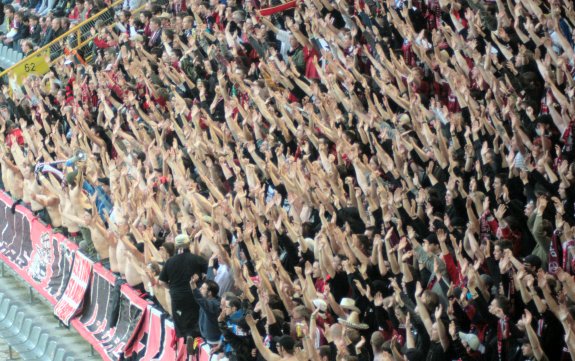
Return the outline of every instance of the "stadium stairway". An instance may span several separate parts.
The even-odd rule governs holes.
[[[24,56],[22,53],[7,46],[3,44],[0,44],[0,68],[7,69],[11,67],[21,60]]]
[[[53,314],[52,307],[46,303],[31,289],[7,266],[0,261],[1,272],[0,289],[0,338],[19,355],[21,360],[40,361],[84,361],[101,360],[100,356],[92,350],[90,345],[72,328],[65,328]]]

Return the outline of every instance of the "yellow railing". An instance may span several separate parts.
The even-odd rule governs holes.
[[[30,59],[37,59],[38,63],[44,61],[46,56],[49,54],[51,60],[59,58],[64,52],[64,47],[71,49],[77,48],[77,45],[83,43],[90,36],[90,30],[98,20],[103,20],[105,24],[113,22],[113,8],[122,4],[124,0],[119,0],[87,19],[77,24],[60,36],[44,46],[38,49],[31,54],[25,57],[4,71],[0,72],[0,78],[7,75],[11,78],[15,69],[25,68],[32,69],[30,66],[26,67],[30,62]],[[25,70],[26,73],[43,75],[41,71],[31,71]],[[49,67],[37,66],[42,69]],[[48,72],[47,68],[43,73]]]

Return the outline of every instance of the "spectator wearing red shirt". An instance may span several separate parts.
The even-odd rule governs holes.
[[[10,147],[15,143],[21,146],[24,144],[24,140],[21,129],[16,126],[14,122],[10,121],[6,121],[6,136],[5,141],[7,146]]]

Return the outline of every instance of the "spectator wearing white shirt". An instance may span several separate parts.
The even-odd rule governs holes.
[[[215,281],[219,287],[219,294],[220,298],[225,292],[233,291],[233,282],[234,284],[233,276],[230,270],[229,264],[226,257],[222,255],[222,252],[218,251],[212,255],[208,262],[207,279]],[[217,270],[214,267],[214,262],[217,258],[218,264]]]
[[[140,7],[141,6],[145,3],[143,0],[124,0],[123,3],[122,8],[125,10],[133,10]]]

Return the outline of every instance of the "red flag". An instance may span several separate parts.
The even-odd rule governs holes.
[[[260,10],[259,14],[262,16],[269,16],[279,12],[282,12],[296,7],[296,0],[292,0],[277,6],[270,7],[263,9]]]

